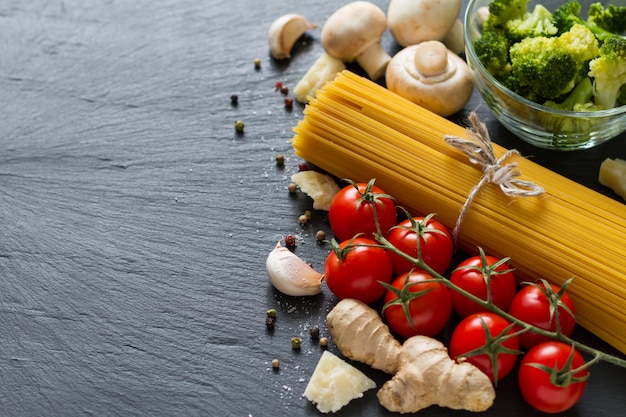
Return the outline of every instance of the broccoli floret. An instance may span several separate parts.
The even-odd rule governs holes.
[[[546,37],[542,36],[526,38],[510,47],[511,73],[519,85],[528,88],[529,92],[525,97],[534,101],[554,100],[570,92],[574,87],[586,75],[589,60],[597,55],[598,49],[598,41],[588,29],[581,25],[575,25],[571,30],[558,37]]]
[[[588,21],[606,30],[615,34],[620,34],[626,31],[626,6],[618,6],[611,4],[605,8],[600,2],[589,5],[588,17]]]
[[[529,0],[494,0],[488,5],[489,14],[484,26],[484,30],[489,31],[495,30],[496,31],[505,31],[506,29],[507,22],[511,20],[523,18],[527,12],[527,5]]]
[[[484,31],[482,36],[474,41],[474,50],[480,62],[484,65],[488,72],[497,78],[501,77],[509,73],[511,67],[509,61],[509,51],[510,45],[507,38],[502,33],[494,31]]]
[[[557,34],[558,30],[556,26],[552,22],[552,13],[545,7],[543,5],[537,4],[531,13],[527,13],[522,17],[513,19],[506,22],[506,33],[508,37],[512,42],[516,42],[528,37],[545,36],[552,36]]]
[[[591,79],[585,76],[563,100],[558,102],[550,100],[543,103],[545,106],[568,111],[586,111],[601,110],[593,103],[593,85]]]
[[[552,22],[558,29],[559,34],[565,33],[571,29],[573,25],[578,24],[583,25],[590,29],[601,42],[612,36],[616,36],[616,34],[606,29],[591,21],[583,19],[580,15],[581,5],[577,0],[571,0],[556,8],[552,14],[553,16]]]
[[[594,95],[595,103],[607,109],[615,107],[622,92],[622,88],[626,83],[626,38],[614,36],[605,40],[599,50],[599,57],[592,59],[589,63],[589,76],[594,79]]]

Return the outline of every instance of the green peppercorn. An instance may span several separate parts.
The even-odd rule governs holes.
[[[237,133],[243,133],[245,125],[243,121],[239,120],[237,120],[234,125]]]
[[[267,315],[267,317],[275,318],[276,316],[276,310],[274,309],[268,309],[266,313]]]
[[[285,157],[283,154],[280,154],[276,155],[275,159],[277,166],[281,166],[280,167],[284,166],[285,161]]]
[[[302,340],[301,339],[300,337],[295,336],[291,338],[291,345],[293,349],[300,349]]]

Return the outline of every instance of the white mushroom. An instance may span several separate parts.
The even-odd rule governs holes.
[[[446,46],[450,50],[456,54],[459,55],[464,52],[465,48],[464,30],[464,26],[460,19],[457,19],[442,41]]]
[[[446,48],[444,44],[438,41],[427,41],[403,49],[394,56],[388,66],[386,73],[386,81],[388,89],[433,112],[445,117],[453,114],[462,109],[469,100],[473,91],[473,80],[466,62],[453,52]]]
[[[368,75],[370,79],[378,79],[385,73],[385,69],[391,58],[387,52],[383,49],[380,43],[383,34],[387,28],[387,20],[384,12],[373,3],[365,1],[355,1],[343,6],[328,18],[322,29],[321,38],[322,45],[328,54],[345,62],[351,62],[356,61]]]
[[[389,30],[396,41],[404,47],[431,40],[442,41],[458,19],[461,7],[461,0],[391,0],[388,7],[387,16]]]

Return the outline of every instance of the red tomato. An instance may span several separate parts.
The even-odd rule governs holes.
[[[441,223],[430,216],[424,217],[416,217],[402,221],[395,227],[391,229],[387,238],[396,248],[410,256],[416,258],[418,257],[418,236],[420,237],[419,244],[423,261],[435,271],[440,274],[444,274],[447,270],[452,259],[454,250],[453,239],[447,228]],[[415,264],[399,255],[390,251],[390,257],[392,261],[394,269],[394,274],[399,275],[405,273],[416,267]]]
[[[494,257],[485,255],[481,250],[481,255],[473,256],[460,263],[450,276],[450,282],[483,300],[487,300],[487,289],[486,278],[492,270],[490,277],[491,299],[492,303],[504,311],[508,310],[511,302],[517,292],[517,285],[513,272],[505,262]],[[454,309],[462,318],[474,313],[488,310],[456,291],[450,289]]]
[[[494,382],[503,378],[512,370],[517,360],[519,341],[516,335],[505,340],[495,339],[508,328],[507,335],[514,332],[510,322],[494,313],[488,312],[479,312],[462,319],[454,330],[451,338],[449,352],[451,357],[457,360],[461,358],[473,364],[488,376]],[[469,356],[464,355],[478,349],[481,350]]]
[[[329,220],[331,228],[336,237],[340,241],[347,240],[362,232],[366,237],[373,238],[372,234],[377,231],[374,215],[374,206],[376,211],[381,233],[386,236],[390,228],[394,226],[397,222],[396,206],[392,198],[388,195],[371,180],[368,184],[358,183],[346,186],[337,193],[331,202],[329,209]]]
[[[452,311],[452,306],[450,297],[447,287],[443,284],[434,280],[430,274],[420,270],[416,270],[403,274],[394,279],[385,296],[385,304],[383,308],[383,314],[390,328],[401,337],[408,338],[415,335],[435,336],[443,330],[447,323]],[[406,315],[410,315],[410,319]]]
[[[521,361],[518,376],[519,387],[523,397],[533,408],[546,413],[561,413],[573,407],[579,400],[583,394],[588,376],[588,372],[585,368],[568,376],[574,379],[568,382],[554,384],[551,380],[551,373],[555,373],[557,381],[569,378],[563,374],[583,366],[585,361],[580,353],[567,344],[555,340],[538,344],[527,352]],[[572,355],[570,367],[565,366],[571,354]],[[537,366],[545,368],[540,370]]]
[[[325,262],[324,273],[326,283],[329,288],[339,299],[354,298],[368,304],[373,302],[383,296],[386,290],[378,281],[390,283],[392,278],[392,265],[386,250],[382,247],[364,246],[362,245],[378,245],[376,241],[362,237],[352,239],[341,242],[328,256]]]
[[[513,300],[509,309],[509,313],[516,318],[545,330],[556,331],[556,310],[551,308],[549,297],[552,298],[558,297],[559,301],[558,314],[559,325],[562,333],[567,336],[571,335],[576,324],[574,303],[566,292],[559,287],[545,282],[540,283],[530,284],[522,288],[516,295]],[[548,337],[529,331],[519,335],[521,346],[528,349],[542,342],[552,340]],[[565,305],[569,312],[562,306]]]

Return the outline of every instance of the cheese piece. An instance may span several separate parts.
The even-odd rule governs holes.
[[[368,390],[376,387],[375,382],[369,378],[359,370],[328,351],[324,351],[318,363],[304,392],[304,396],[315,404],[320,412],[325,413],[337,411],[349,403],[352,399],[361,398],[364,392]]]
[[[309,99],[315,97],[316,91],[328,82],[333,80],[337,74],[346,68],[344,63],[339,59],[323,52],[320,56],[294,88],[294,95],[297,101],[304,104],[308,103]]]
[[[607,158],[601,163],[599,174],[599,182],[603,185],[609,187],[624,199],[626,199],[626,160],[618,159],[619,158],[613,159]]]
[[[293,174],[291,178],[293,182],[297,184],[303,192],[310,196],[313,200],[313,208],[317,210],[323,210],[328,211],[333,198],[341,190],[334,179],[327,175],[311,170],[307,170]]]

